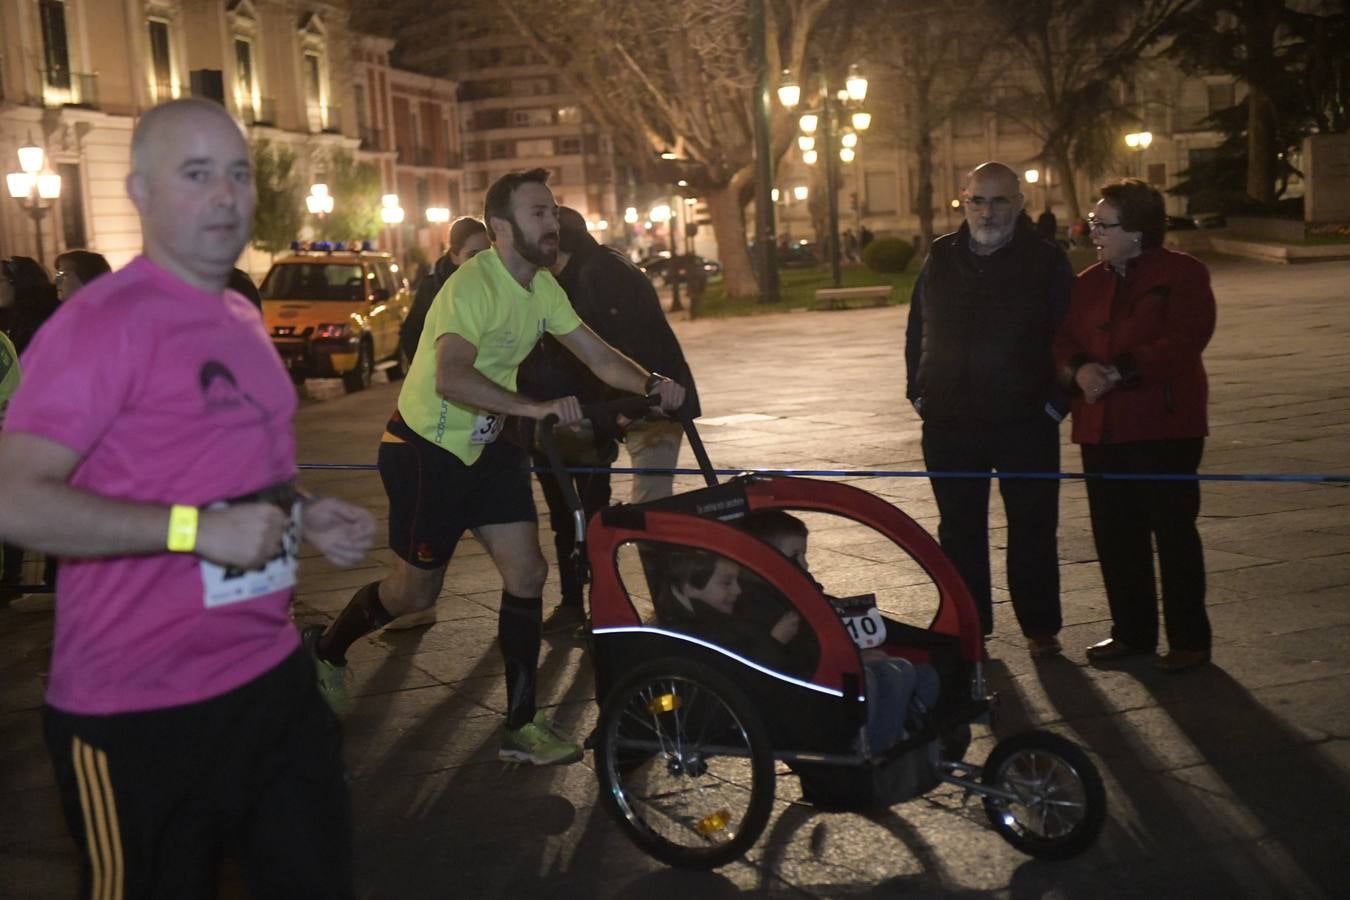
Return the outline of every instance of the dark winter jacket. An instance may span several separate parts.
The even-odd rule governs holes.
[[[1067,408],[1067,399],[1057,385],[1050,345],[1067,307],[1074,274],[1062,249],[1038,236],[1029,220],[1020,216],[1010,243],[988,256],[978,256],[971,250],[968,225],[935,240],[913,290],[906,341],[907,394],[926,422],[971,428],[1021,421],[1053,411],[1059,419]]]
[[[1063,383],[1074,395],[1072,440],[1081,444],[1111,444],[1143,440],[1201,437],[1207,434],[1207,379],[1201,356],[1215,329],[1216,307],[1206,266],[1191,256],[1159,247],[1149,249],[1128,262],[1123,275],[1100,263],[1084,271],[1074,284],[1070,309],[1057,334],[1053,350]],[[1085,402],[1073,378],[1079,366],[1089,361],[1118,367],[1124,381],[1092,405]]]
[[[448,279],[458,269],[447,252],[437,260],[431,269],[418,281],[413,300],[409,313],[400,330],[400,343],[407,360],[411,362],[415,354],[431,306],[437,294]]]
[[[686,400],[679,413],[695,418],[701,414],[695,383],[680,346],[666,318],[654,287],[646,276],[622,254],[587,238],[583,246],[573,253],[558,279],[579,317],[605,341],[649,370],[673,379],[686,389]],[[517,382],[520,392],[539,400],[575,395],[584,403],[605,398],[613,393],[552,336],[546,335],[519,369]]]

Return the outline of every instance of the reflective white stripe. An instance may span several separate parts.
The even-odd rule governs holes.
[[[742,663],[759,672],[781,681],[839,698],[845,697],[843,692],[789,676],[766,667],[747,658],[731,652],[720,646],[692,635],[651,626],[623,626],[593,629],[593,635],[631,633],[655,634],[690,642],[714,651]],[[859,695],[860,702],[865,698]]]

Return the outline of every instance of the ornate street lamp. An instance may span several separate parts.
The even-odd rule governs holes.
[[[27,144],[17,149],[20,171],[7,174],[6,181],[9,195],[18,201],[33,220],[38,261],[45,266],[45,255],[40,223],[61,193],[61,175],[44,171],[47,163],[45,151],[32,143],[31,134]]]
[[[1125,143],[1130,149],[1139,151],[1139,174],[1140,178],[1144,178],[1144,163],[1143,161],[1144,153],[1152,143],[1153,135],[1148,130],[1136,133],[1130,133],[1125,135]]]
[[[814,108],[804,111],[798,120],[802,135],[797,139],[803,162],[808,165],[815,165],[823,151],[826,170],[825,177],[828,200],[831,268],[833,285],[838,288],[842,283],[838,204],[838,162],[851,163],[856,156],[860,133],[870,127],[872,115],[859,108],[868,91],[868,82],[857,65],[849,65],[843,89],[831,89],[826,79],[822,77]],[[780,87],[778,95],[783,106],[791,111],[801,100],[801,91],[794,81]]]
[[[381,199],[380,217],[386,225],[395,225],[403,222],[405,213],[400,205],[398,196],[394,194],[384,194]]]
[[[319,220],[321,229],[327,218],[334,208],[334,197],[329,193],[328,186],[321,182],[312,184],[309,193],[305,199],[308,212]]]

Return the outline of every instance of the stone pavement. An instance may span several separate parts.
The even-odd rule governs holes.
[[[1002,592],[991,645],[991,685],[1002,697],[995,729],[1002,735],[1033,725],[1064,733],[1088,747],[1107,779],[1111,817],[1098,845],[1077,859],[1055,863],[1030,860],[988,830],[980,806],[945,788],[876,816],[820,813],[801,803],[795,778],[780,777],[776,815],[747,860],[708,874],[667,870],[630,846],[599,807],[591,762],[553,770],[506,767],[495,760],[503,704],[501,666],[493,644],[499,583],[481,549],[467,541],[455,562],[433,628],[374,636],[352,650],[360,700],[348,720],[348,750],[357,820],[358,893],[362,898],[705,897],[1219,897],[1343,896],[1350,805],[1350,496],[1345,485],[1211,483],[1204,485],[1201,529],[1207,552],[1215,666],[1170,678],[1142,663],[1108,671],[1087,667],[1081,648],[1106,635],[1108,625],[1081,482],[1062,490],[1060,527],[1066,656],[1034,664],[1027,658]],[[918,422],[903,398],[904,308],[676,323],[699,380],[709,450],[719,466],[921,469]],[[1350,262],[1291,268],[1214,258],[1220,327],[1209,350],[1212,434],[1202,469],[1211,472],[1350,472],[1350,327],[1345,310]],[[39,708],[50,618],[0,611],[0,897],[70,896],[73,860],[40,741]],[[302,461],[368,463],[396,393],[386,384],[364,394],[304,406],[298,423]],[[547,641],[542,662],[542,696],[564,728],[584,735],[597,715],[589,669],[578,642],[556,634]],[[326,622],[389,556],[380,548],[363,569],[340,573],[312,556],[305,561],[296,614],[302,622]],[[866,587],[899,583],[862,548],[826,533],[812,539],[812,567],[824,584]],[[923,479],[856,479],[936,530],[935,508]],[[386,512],[375,473],[307,472],[306,483]],[[1001,509],[993,502],[995,584],[1003,584]],[[982,761],[994,739],[981,728],[969,758]],[[1077,450],[1065,444],[1065,469],[1079,469]]]

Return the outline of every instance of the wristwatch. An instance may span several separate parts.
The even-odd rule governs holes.
[[[668,380],[665,376],[654,371],[649,374],[644,386],[644,394],[649,395],[654,394],[661,383]]]

